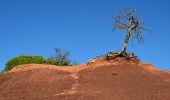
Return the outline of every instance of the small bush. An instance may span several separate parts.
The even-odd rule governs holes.
[[[46,63],[46,59],[41,56],[28,56],[24,55],[22,56],[18,56],[11,59],[7,62],[4,70],[3,69],[3,73],[5,71],[8,71],[12,69],[13,67],[24,64],[45,64]]]
[[[70,62],[69,61],[65,61],[59,64],[61,66],[66,66],[70,65]]]
[[[63,66],[70,65],[70,62],[68,60],[61,62],[59,62],[56,58],[52,57],[46,59],[46,64],[55,65],[59,66]]]
[[[46,64],[55,65],[59,65],[59,62],[58,62],[52,57],[46,59]]]

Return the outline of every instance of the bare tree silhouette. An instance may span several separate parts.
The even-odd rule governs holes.
[[[129,37],[130,38],[134,39],[132,40],[137,39],[139,42],[140,44],[141,42],[144,43],[143,33],[142,35],[142,33],[144,28],[141,26],[143,25],[142,21],[138,18],[136,14],[137,14],[137,10],[135,9],[125,9],[119,13],[121,14],[119,15],[113,16],[114,23],[113,30],[118,29],[127,31],[126,32],[126,36],[123,44],[122,47],[121,52],[120,50],[119,54],[125,54],[126,52],[127,45],[129,41]]]

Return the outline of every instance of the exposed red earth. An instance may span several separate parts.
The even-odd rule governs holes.
[[[135,60],[135,59],[128,60],[121,58],[117,58],[113,60],[106,61],[102,58],[98,58],[93,62],[88,64],[82,64],[70,67],[66,66],[62,67],[60,66],[35,64],[21,65],[14,68],[11,71],[0,74],[0,100],[170,100],[170,71],[161,70],[157,68],[151,64],[144,62]]]

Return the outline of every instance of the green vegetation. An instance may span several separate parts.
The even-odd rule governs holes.
[[[59,63],[59,62],[56,58],[52,57],[48,57],[50,58],[46,59],[46,64],[55,65],[62,66],[71,65],[69,61],[65,61],[61,63]]]
[[[24,55],[22,56],[18,56],[11,59],[6,63],[5,68],[3,71],[3,72],[11,70],[13,67],[24,64],[45,64],[46,63],[46,59],[41,56],[30,56]]]
[[[3,71],[3,72],[11,70],[12,68],[19,65],[28,64],[47,64],[60,66],[64,66],[69,65],[69,66],[73,65],[68,58],[69,54],[70,54],[69,51],[65,51],[60,48],[56,48],[55,51],[55,55],[51,57],[47,58],[47,59],[41,56],[34,56],[24,55],[15,57],[11,59],[7,62]]]

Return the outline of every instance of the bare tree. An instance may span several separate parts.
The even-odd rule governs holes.
[[[69,51],[64,51],[60,48],[57,48],[55,49],[56,53],[55,59],[57,60],[59,64],[68,63],[69,63],[68,58],[68,57],[70,53]]]
[[[66,65],[70,65],[71,63],[68,57],[70,53],[69,52],[69,51],[61,49],[62,48],[56,48],[55,51],[55,55],[48,58],[47,61],[48,64],[57,65],[63,66]]]
[[[141,20],[138,18],[136,14],[137,14],[137,10],[135,9],[126,9],[122,11],[121,11],[119,16],[113,16],[114,24],[113,30],[118,29],[127,31],[126,32],[126,36],[123,44],[122,47],[121,52],[120,50],[119,54],[125,54],[126,52],[127,45],[129,41],[130,36],[132,39],[136,39],[140,42],[138,43],[142,42],[142,43],[144,42],[143,33],[142,35],[143,29],[142,24],[143,24]]]

